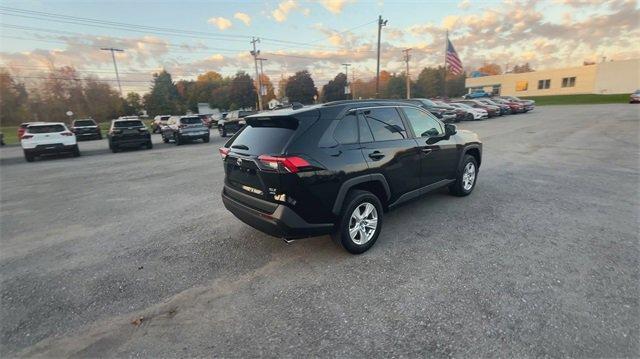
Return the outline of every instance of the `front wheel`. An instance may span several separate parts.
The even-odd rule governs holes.
[[[478,165],[476,160],[474,156],[469,155],[465,155],[462,163],[461,168],[458,172],[456,180],[449,186],[449,190],[451,194],[460,197],[469,195],[473,190],[475,186],[477,180],[478,170]]]
[[[382,205],[379,199],[375,195],[370,192],[359,190],[354,190],[347,195],[340,219],[333,235],[334,239],[338,242],[349,252],[353,254],[362,254],[374,245],[380,233],[382,227],[383,213]]]

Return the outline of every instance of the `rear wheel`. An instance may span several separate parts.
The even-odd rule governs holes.
[[[153,144],[151,140],[149,140],[146,144],[146,148],[148,149],[152,149],[153,148]]]
[[[118,151],[118,149],[116,145],[111,142],[109,142],[109,147],[112,152],[113,153],[119,152]]]
[[[204,137],[203,136],[203,141],[204,143],[208,143],[210,140],[210,136],[208,135]]]
[[[78,157],[80,156],[80,152],[78,147],[76,144],[74,148],[73,147],[72,153],[73,157]]]
[[[174,134],[174,142],[176,146],[180,146],[181,144],[181,139],[179,134],[175,133]]]
[[[458,172],[457,178],[449,187],[450,193],[456,196],[460,196],[460,197],[469,195],[475,187],[476,182],[478,173],[478,165],[476,160],[474,156],[469,155],[465,155],[461,167]]]
[[[355,190],[348,193],[341,215],[340,220],[333,235],[334,239],[338,242],[349,252],[353,254],[359,254],[365,252],[374,245],[378,237],[382,227],[383,211],[380,200],[373,194],[369,192],[360,190]]]
[[[165,137],[165,134],[163,133],[161,133],[161,136],[164,143],[168,143],[170,141],[169,138]]]
[[[468,121],[473,121],[474,119],[474,118],[473,114],[469,113],[467,113],[465,117],[465,120]]]
[[[24,154],[25,160],[28,162],[33,162],[35,158],[36,157],[32,154],[28,153],[25,150]]]
[[[222,126],[218,126],[219,133],[221,137],[226,137],[227,135],[226,129],[225,129],[223,125]]]

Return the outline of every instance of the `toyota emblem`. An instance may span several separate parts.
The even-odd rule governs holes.
[[[236,162],[237,166],[240,166],[238,167],[242,166],[242,160],[241,158],[237,158]]]

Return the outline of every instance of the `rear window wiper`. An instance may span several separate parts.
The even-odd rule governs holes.
[[[245,145],[232,145],[231,148],[245,150],[249,150],[249,147]]]

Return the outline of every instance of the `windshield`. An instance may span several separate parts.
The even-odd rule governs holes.
[[[93,120],[78,120],[74,122],[74,126],[78,127],[83,126],[94,126],[96,125]]]
[[[202,120],[200,118],[196,117],[189,117],[185,118],[181,118],[180,121],[181,124],[202,124]]]
[[[142,122],[138,120],[131,120],[127,121],[118,121],[114,122],[114,127],[118,128],[127,127],[142,127],[144,126]]]
[[[426,99],[420,99],[420,101],[424,104],[428,106],[437,106],[433,101]]]
[[[66,130],[64,126],[62,125],[56,124],[54,125],[45,125],[31,126],[27,127],[27,132],[32,134],[53,133],[62,132]]]
[[[472,107],[468,105],[463,103],[455,103],[456,106],[464,108],[470,108]]]

